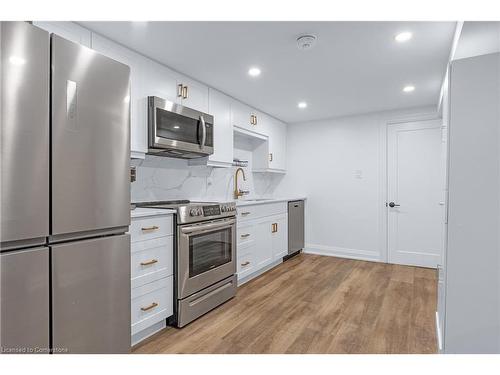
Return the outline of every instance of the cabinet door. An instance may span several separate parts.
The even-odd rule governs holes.
[[[92,43],[91,38],[92,33],[89,30],[82,27],[73,22],[63,21],[56,21],[48,22],[34,21],[32,24],[43,29],[51,33],[54,33],[64,38],[87,47],[92,47]]]
[[[242,103],[237,101],[233,101],[232,106],[232,123],[234,126],[259,133],[263,133],[259,130],[261,129],[259,122],[259,117],[257,114],[257,112],[250,107]],[[257,117],[257,124],[252,124],[252,115]]]
[[[286,125],[279,121],[273,119],[270,124],[269,141],[269,168],[279,170],[286,170]]]
[[[217,166],[231,166],[233,161],[233,128],[231,122],[231,99],[218,91],[210,89],[209,106],[209,113],[214,116],[214,153],[209,156],[209,164]]]
[[[288,239],[287,216],[284,214],[273,217],[271,221],[271,244],[273,256],[273,260],[277,260],[282,258],[287,255],[288,249]]]
[[[209,91],[208,87],[200,83],[187,78],[182,76],[177,79],[177,83],[187,87],[186,92],[186,98],[182,97],[180,103],[183,105],[205,113],[209,113]]]
[[[255,258],[256,270],[260,269],[268,265],[272,262],[273,258],[272,241],[272,228],[271,221],[269,217],[262,219],[258,220],[255,224],[257,242],[256,240]]]
[[[147,114],[146,101],[146,96],[142,87],[143,77],[143,72],[147,69],[141,69],[141,56],[97,34],[92,34],[92,41],[93,49],[115,60],[123,63],[129,66],[131,71],[131,91],[130,95],[131,111],[131,149],[132,157],[137,156],[135,153],[143,154],[147,152],[147,123],[146,118]]]

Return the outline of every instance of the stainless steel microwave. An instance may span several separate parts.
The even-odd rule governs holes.
[[[148,153],[163,156],[190,159],[204,157],[213,153],[213,134],[214,118],[210,115],[178,104],[174,102],[153,96],[148,96]]]

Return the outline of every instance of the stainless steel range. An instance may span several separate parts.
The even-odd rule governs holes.
[[[172,202],[152,202],[139,205],[146,207],[172,209],[176,209],[176,238],[174,292],[176,300],[174,318],[170,323],[182,327],[209,311],[233,297],[236,293],[236,206],[234,202],[222,203],[204,202],[174,201]]]

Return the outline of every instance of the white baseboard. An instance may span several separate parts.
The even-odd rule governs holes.
[[[362,250],[328,246],[313,244],[306,244],[304,251],[306,253],[319,255],[332,256],[336,257],[352,259],[370,261],[381,262],[380,255],[379,251]]]
[[[438,347],[439,352],[441,352],[443,351],[442,342],[442,335],[439,323],[439,313],[440,312],[436,311],[436,317],[435,315],[436,323],[436,335]]]

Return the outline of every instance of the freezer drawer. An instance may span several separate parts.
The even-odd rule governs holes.
[[[52,293],[53,345],[55,352],[84,353],[126,353],[130,351],[130,239],[129,235],[119,235],[88,240],[78,241],[52,246]]]
[[[57,235],[129,226],[130,220],[130,190],[129,171],[130,147],[130,68],[90,49],[68,41],[56,35],[52,35],[52,208],[52,235]]]
[[[1,310],[0,339],[1,353],[47,353],[49,346],[49,249],[45,247],[37,248],[0,254],[1,276],[1,298],[0,302]]]
[[[30,246],[44,243],[49,231],[49,80],[49,34],[44,31],[25,22],[1,22],[1,78],[0,159],[0,234],[1,249]]]
[[[304,248],[304,203],[303,199],[298,201],[292,201],[288,203],[288,254],[291,254]]]

